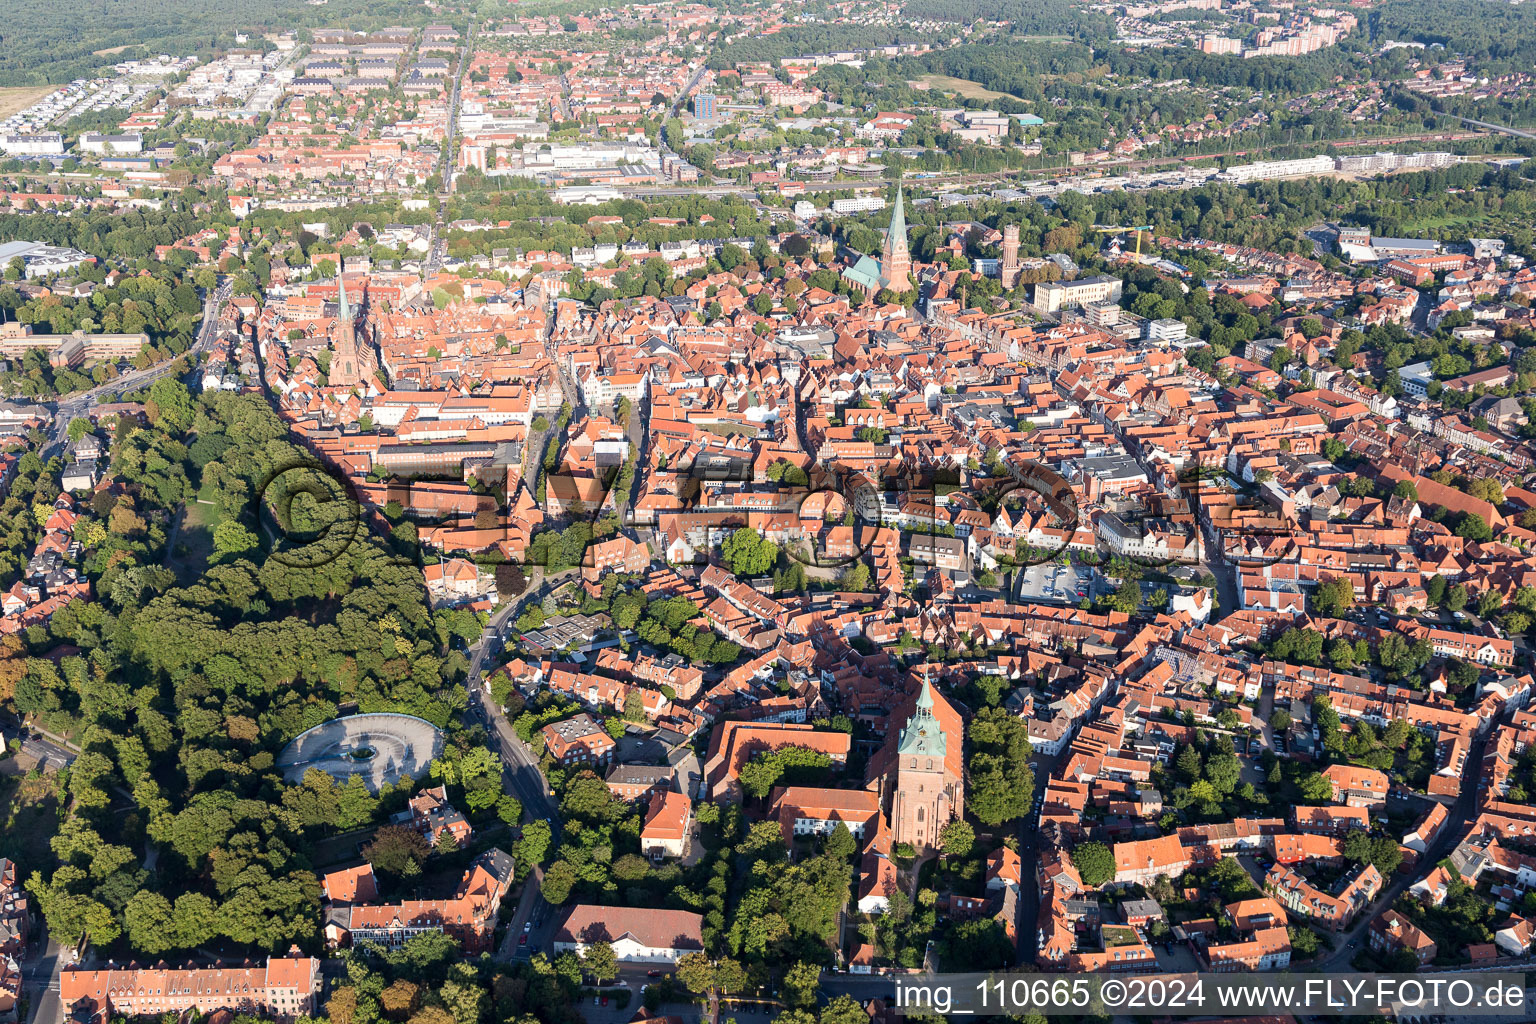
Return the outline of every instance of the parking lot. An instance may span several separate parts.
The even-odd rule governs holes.
[[[1184,942],[1175,941],[1165,947],[1163,943],[1152,944],[1159,970],[1169,973],[1198,973],[1203,969],[1198,958]]]
[[[1050,563],[1028,566],[1017,572],[1015,595],[1019,603],[1047,602],[1051,603],[1076,604],[1088,594],[1091,570]]]

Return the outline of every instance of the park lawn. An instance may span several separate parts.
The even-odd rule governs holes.
[[[222,520],[217,505],[205,501],[200,493],[198,499],[188,503],[182,511],[183,520],[177,546],[184,546],[187,552],[183,558],[172,552],[173,560],[184,569],[184,575],[194,579],[206,570],[213,554],[213,533]]]
[[[1480,212],[1474,215],[1467,216],[1443,215],[1420,218],[1405,218],[1401,222],[1405,230],[1410,230],[1416,235],[1439,229],[1484,223],[1488,218],[1486,214]]]
[[[954,92],[965,98],[991,100],[1005,97],[1015,99],[1020,99],[1009,94],[989,89],[974,81],[938,74],[928,74],[913,80],[931,89]]]
[[[0,120],[22,111],[59,87],[54,85],[44,85],[40,86],[0,87]]]
[[[36,778],[0,776],[0,854],[21,865],[41,866],[51,864],[54,858],[49,843],[59,826],[59,801],[56,786],[57,775]]]

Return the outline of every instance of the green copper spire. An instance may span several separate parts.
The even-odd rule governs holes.
[[[348,304],[345,291],[344,276],[344,259],[339,258],[341,262],[338,272],[339,292],[339,297],[338,320],[344,321],[350,318]]]
[[[904,213],[903,187],[899,184],[894,211],[889,228],[889,237],[893,242],[898,239],[905,241],[907,232]]]
[[[912,715],[902,729],[898,745],[898,754],[941,759],[945,756],[947,744],[941,725],[933,714],[934,701],[929,682],[925,679]]]

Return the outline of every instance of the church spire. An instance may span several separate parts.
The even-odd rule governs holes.
[[[343,271],[338,271],[339,297],[337,316],[332,339],[333,355],[328,380],[331,385],[341,387],[353,387],[372,375],[373,369],[363,346],[359,346],[355,315],[346,297]]]
[[[947,747],[946,738],[941,724],[933,713],[935,701],[930,682],[925,678],[915,704],[913,712],[901,732],[898,743],[898,754],[943,758]]]
[[[349,318],[349,309],[345,291],[344,274],[344,257],[338,257],[340,261],[340,268],[338,271],[339,297],[338,320],[344,321]]]
[[[908,292],[912,286],[910,274],[910,255],[904,209],[904,198],[902,186],[898,183],[898,192],[893,213],[882,251],[880,282],[881,286],[895,292]]]

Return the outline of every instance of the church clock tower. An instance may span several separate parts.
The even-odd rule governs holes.
[[[959,780],[952,778],[946,760],[949,743],[961,741],[959,736],[948,737],[939,719],[934,713],[935,698],[926,679],[911,716],[902,729],[898,743],[891,811],[891,824],[894,841],[910,843],[919,853],[936,848],[942,827],[961,814]]]
[[[348,303],[343,272],[338,271],[339,297],[337,318],[332,337],[332,360],[327,377],[330,387],[352,387],[364,382],[373,372],[372,361],[357,338],[356,323],[356,314]]]
[[[894,292],[906,292],[912,290],[910,275],[911,264],[904,210],[903,188],[899,185],[894,210],[882,251],[880,282],[881,287]]]

